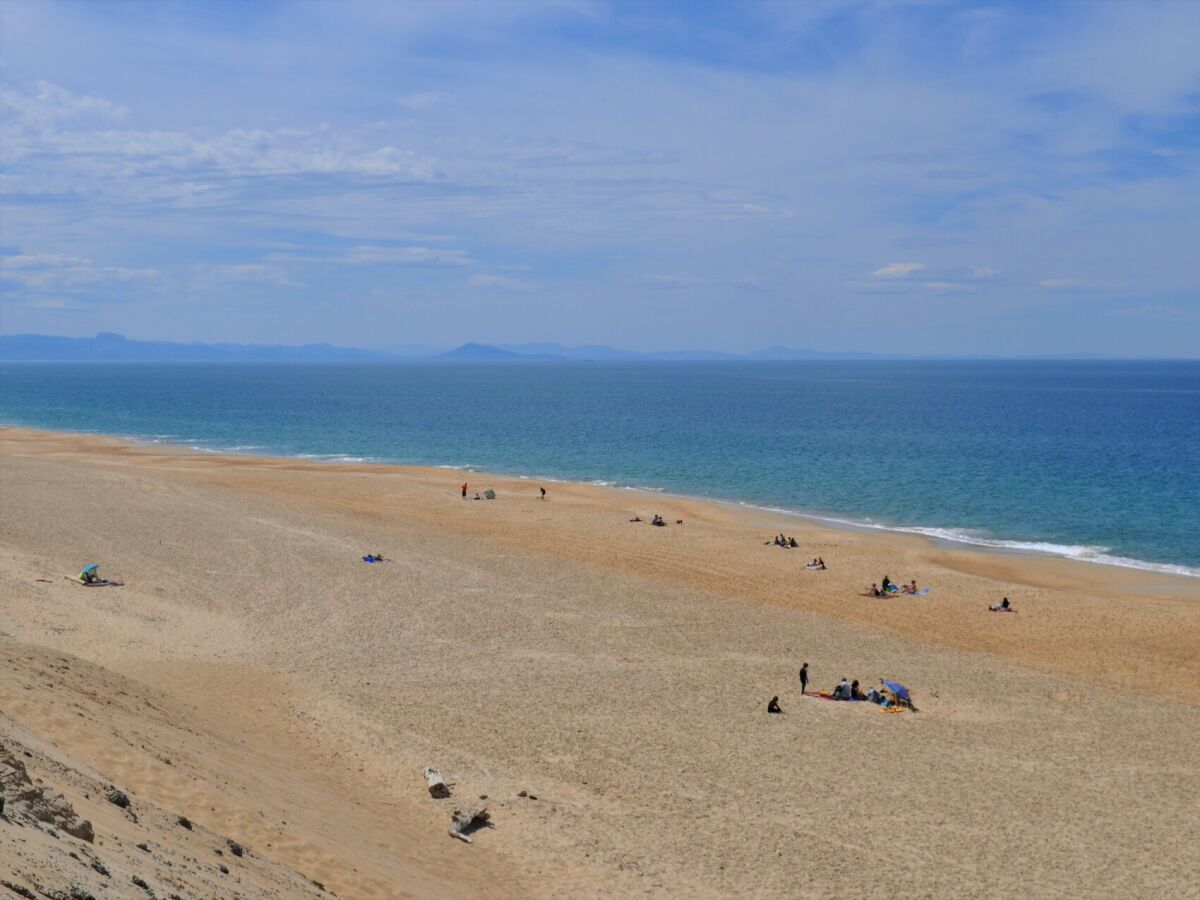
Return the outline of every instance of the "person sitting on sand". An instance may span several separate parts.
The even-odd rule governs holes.
[[[881,585],[882,590],[885,592],[891,591],[894,587],[894,585],[891,581],[889,577],[885,575],[882,580]]]
[[[473,500],[480,500],[482,499],[479,493],[477,492],[476,492],[473,498]]]
[[[1017,612],[1010,604],[1009,598],[1005,597],[999,605],[989,606],[989,610],[995,612]]]
[[[826,565],[823,558],[817,558],[817,564],[818,569],[822,570],[826,570]]]
[[[884,596],[884,593],[879,589],[877,585],[873,583],[869,590],[870,595],[876,598],[880,598]]]
[[[907,594],[915,594],[918,592],[915,580],[914,580],[909,584],[902,585],[901,592]]]
[[[841,683],[836,687],[832,693],[832,699],[840,701],[848,701],[852,698],[851,690],[851,686],[847,678],[843,677]]]
[[[778,703],[778,696],[774,696],[769,702],[767,708],[767,712],[770,714],[781,714],[782,710]]]
[[[882,704],[886,698],[877,688],[873,688],[867,693],[866,697],[867,701],[877,704]]]
[[[863,701],[867,699],[865,694],[861,691],[858,680],[854,680],[851,684],[850,689],[850,695],[852,700],[859,701]]]
[[[661,516],[656,513],[651,520],[651,524],[655,526],[665,526],[666,524],[665,520],[663,520]]]
[[[794,537],[790,537],[788,546],[791,548],[798,548],[798,543]]]

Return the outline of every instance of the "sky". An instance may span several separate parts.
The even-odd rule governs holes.
[[[652,349],[748,350],[768,346],[931,354],[1200,356],[1200,2],[891,2],[617,3],[586,0],[463,2],[5,2],[0,5],[0,332],[83,336],[111,330],[132,338],[358,346],[556,341]]]

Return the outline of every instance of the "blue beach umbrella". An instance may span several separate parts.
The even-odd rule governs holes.
[[[881,681],[898,699],[912,703],[907,688],[903,685],[896,682],[885,680]]]
[[[83,568],[82,572],[95,572],[98,568],[98,564],[89,564]]]

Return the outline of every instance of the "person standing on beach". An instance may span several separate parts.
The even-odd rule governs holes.
[[[467,496],[468,483],[463,483],[461,487],[461,495],[464,500]]]
[[[799,676],[801,685],[802,695],[806,694],[808,682],[808,663],[804,662],[799,672]]]
[[[540,499],[544,501],[546,498],[546,490],[543,486],[539,488],[540,492]]]

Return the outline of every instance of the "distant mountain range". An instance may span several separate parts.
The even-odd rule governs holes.
[[[423,344],[394,345],[375,349],[345,348],[323,343],[295,346],[222,343],[185,343],[130,340],[119,334],[102,332],[89,339],[27,334],[0,336],[0,361],[85,362],[378,362],[431,361],[450,363],[565,361],[784,361],[819,360],[985,359],[993,357],[950,355],[926,356],[853,352],[826,352],[774,346],[743,354],[707,350],[635,351],[603,345],[566,346],[558,343],[487,344],[467,343],[453,349]],[[1009,357],[1019,359],[1113,359],[1104,355]]]
[[[400,345],[377,349],[343,348],[324,343],[295,346],[218,343],[212,344],[130,340],[119,334],[102,332],[90,339],[42,335],[0,335],[0,361],[58,361],[75,362],[98,361],[176,362],[213,361],[236,362],[274,362],[395,361],[416,360],[458,362],[597,361],[689,361],[847,359],[886,358],[864,353],[830,353],[774,346],[747,354],[689,350],[641,352],[600,345],[565,346],[557,343],[537,343],[490,345],[467,343],[453,349],[424,345]]]

